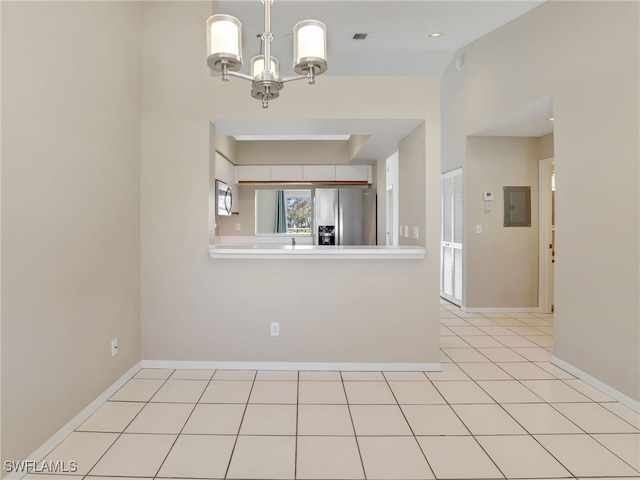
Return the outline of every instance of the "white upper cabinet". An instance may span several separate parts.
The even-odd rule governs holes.
[[[336,181],[355,181],[366,182],[371,183],[371,167],[368,165],[336,165]]]
[[[321,181],[334,182],[336,179],[336,169],[335,165],[303,165],[303,181],[314,181],[323,182]]]
[[[271,181],[271,166],[267,165],[242,165],[238,167],[238,182],[258,182]]]
[[[271,181],[277,182],[281,181],[283,182],[300,181],[303,177],[303,165],[271,165]]]
[[[316,182],[320,183],[325,182],[337,183],[344,182],[372,183],[371,165],[239,165],[237,169],[239,183],[258,183],[271,182],[275,183]]]

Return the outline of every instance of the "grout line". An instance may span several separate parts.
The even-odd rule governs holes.
[[[180,430],[177,434],[171,446],[167,452],[164,458],[153,476],[154,480],[158,475],[179,439],[183,432],[186,426],[193,414],[200,400],[203,396],[206,390],[211,382],[210,378],[196,401],[193,405],[190,412],[182,426]],[[174,372],[169,376],[165,385],[166,385],[170,377],[175,373],[175,369]],[[161,403],[160,401],[155,403]]]
[[[612,402],[594,402],[599,404],[609,412],[630,425],[640,432],[640,427],[635,425],[630,421],[613,411],[603,406],[602,403],[604,403],[611,404]],[[618,404],[624,406],[625,408],[629,408],[617,402],[613,402],[613,405],[614,404]],[[630,411],[635,414],[635,413],[637,413],[632,410]]]
[[[235,451],[240,434],[240,429],[241,431],[242,426],[249,403],[250,398],[255,385],[257,374],[257,370],[254,375],[251,387],[248,396],[247,394],[247,399],[244,405],[245,405],[241,419],[241,420],[238,426],[238,430],[235,436],[235,440],[232,448],[224,475],[225,480],[228,476],[230,467]]]
[[[476,443],[485,454],[490,460],[496,468],[503,476],[504,478],[508,478],[497,464],[495,460],[488,453],[480,443],[470,429],[459,415],[458,413],[449,402],[445,396],[440,392],[434,383],[434,387],[442,397],[446,404],[453,413],[467,430]],[[474,379],[470,379],[478,386]],[[458,368],[462,369],[458,365]],[[490,403],[486,405],[491,405]]]
[[[86,475],[87,477],[96,466],[104,457],[118,440],[123,436],[125,431],[131,424],[140,414],[144,409],[149,404],[151,399],[166,383],[168,379],[171,374],[169,374],[155,392],[151,396],[147,401],[143,402],[135,402],[138,403],[143,403],[145,404],[126,426],[125,426],[121,432],[112,432],[114,433],[118,433],[117,437],[114,440],[109,446],[87,471]],[[117,391],[112,397],[115,395],[134,379],[135,379],[135,375]],[[109,398],[105,403],[109,402]],[[74,432],[78,432],[77,428]],[[163,380],[161,379],[155,379],[158,380]],[[139,370],[143,370],[142,368]]]
[[[395,393],[391,387],[387,378],[383,375],[385,378],[388,387],[391,392],[402,415],[405,421],[409,428],[412,437],[416,443],[420,452],[421,452],[423,457],[426,462],[429,469],[434,478],[437,478],[433,469],[422,447],[419,442],[412,426],[408,420],[404,411],[401,406]],[[427,377],[426,372],[422,372],[426,378],[427,382],[437,391],[436,387],[432,383]],[[446,403],[446,399],[442,398]],[[442,396],[439,392],[437,393]]]
[[[346,390],[345,382],[343,372],[340,372],[340,376],[346,403],[347,408],[349,413],[349,419],[350,417],[353,432],[353,436],[355,440],[359,458],[363,474],[363,478],[366,480],[367,476],[358,439],[358,435],[355,429],[355,425],[351,409],[351,404],[348,397]]]
[[[624,459],[618,455],[618,454],[603,443],[593,436],[595,434],[589,434],[588,432],[589,437],[590,437],[596,442],[610,452],[616,457],[627,465],[629,466],[635,471],[640,474],[640,470],[638,470]],[[615,435],[637,435],[637,433],[628,432],[630,433],[618,434],[612,434]],[[608,434],[603,434],[606,435]]]

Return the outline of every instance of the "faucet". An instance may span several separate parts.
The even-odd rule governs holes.
[[[292,247],[292,248],[295,247],[296,243],[295,238],[293,238],[291,239]]]

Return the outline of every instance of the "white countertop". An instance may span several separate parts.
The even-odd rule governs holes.
[[[213,259],[228,258],[244,259],[248,258],[261,259],[356,259],[392,259],[396,260],[409,259],[423,259],[426,253],[426,248],[410,246],[332,246],[298,245],[294,246],[279,244],[226,244],[209,245],[209,254]]]

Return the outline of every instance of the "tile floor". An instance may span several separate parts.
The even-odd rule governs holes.
[[[73,477],[54,476],[56,480],[96,480],[132,478],[145,479],[411,479],[640,478],[640,416],[549,363],[553,346],[552,316],[536,314],[471,314],[443,301],[441,307],[442,372],[302,372],[177,370],[143,369],[46,458],[50,460],[75,460],[80,468]],[[27,480],[51,480],[45,475],[29,475]]]

